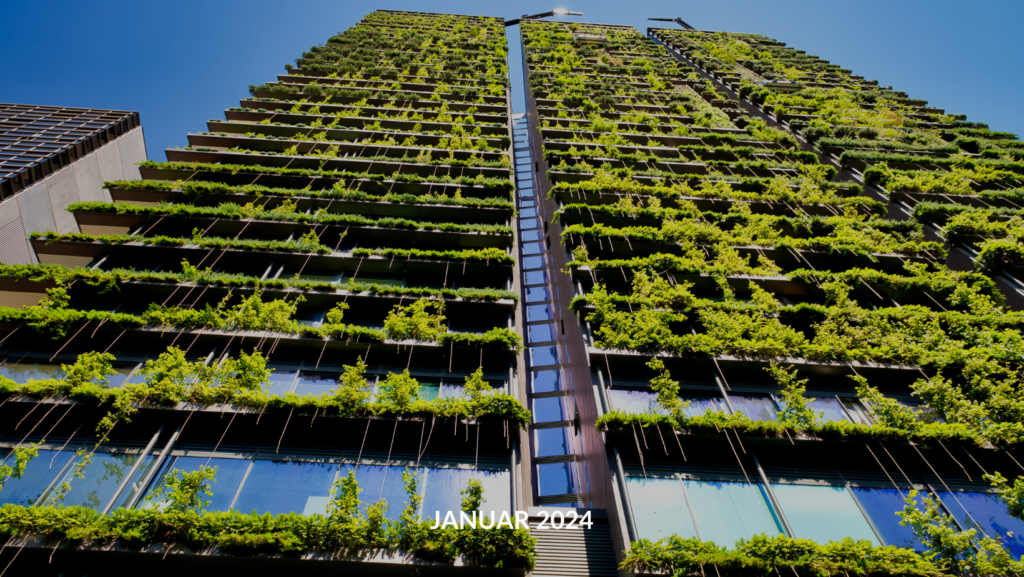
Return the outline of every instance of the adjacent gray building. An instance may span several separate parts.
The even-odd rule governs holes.
[[[138,112],[0,103],[0,262],[7,264],[39,262],[26,239],[30,232],[52,230],[63,233],[79,231],[74,217],[64,209],[70,204],[82,201],[111,201],[110,193],[102,188],[103,181],[139,178],[138,163],[148,159]]]

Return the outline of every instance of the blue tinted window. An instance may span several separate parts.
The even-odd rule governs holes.
[[[440,382],[420,381],[419,396],[421,400],[432,401],[440,396],[441,387]]]
[[[532,365],[537,366],[554,365],[559,363],[557,346],[553,345],[549,346],[529,347],[530,359]]]
[[[571,493],[575,492],[568,463],[551,463],[545,464],[537,465],[538,475],[539,496],[559,495]]]
[[[534,285],[546,283],[548,282],[548,276],[547,271],[543,270],[538,271],[531,271],[525,273],[525,285]]]
[[[540,223],[539,219],[535,218],[530,218],[528,219],[522,219],[519,221],[521,229],[540,228]]]
[[[741,412],[752,419],[757,420],[772,421],[776,419],[776,411],[774,403],[770,397],[766,395],[744,394],[730,394],[728,397],[732,406],[736,412]]]
[[[724,411],[721,398],[717,396],[705,395],[698,396],[696,395],[683,395],[682,400],[689,402],[688,406],[684,410],[684,414],[688,417],[703,415],[709,410],[714,411]]]
[[[543,253],[545,249],[542,242],[532,242],[530,243],[524,243],[522,246],[522,253],[525,255],[537,255]]]
[[[831,397],[818,397],[813,401],[808,402],[808,407],[813,410],[815,414],[822,413],[821,418],[825,421],[850,421],[837,398]]]
[[[305,371],[301,371],[299,377],[295,386],[294,393],[298,395],[308,395],[306,394],[318,395],[329,392],[335,388],[338,384],[338,375],[334,374],[314,373]]]
[[[965,528],[973,528],[978,526],[987,536],[1000,540],[1016,560],[1024,554],[1024,522],[1009,516],[1006,507],[995,494],[972,492],[951,492],[939,491],[938,494],[944,505]]]
[[[548,397],[544,398],[538,398],[533,400],[534,420],[535,423],[541,423],[565,420],[565,416],[562,403],[563,397]]]
[[[536,457],[558,456],[571,454],[572,452],[569,436],[565,428],[560,427],[558,428],[535,429],[536,443]]]
[[[525,208],[520,211],[520,218],[532,218],[537,216],[537,210],[534,208]]]
[[[552,392],[562,390],[560,383],[560,372],[557,370],[546,370],[542,371],[532,371],[532,393]]]
[[[62,470],[75,453],[71,451],[56,451],[39,449],[39,454],[28,463],[24,473],[20,479],[9,478],[4,482],[2,491],[0,491],[0,504],[33,505],[50,483]],[[9,456],[6,464],[13,464],[14,458]]]
[[[904,509],[904,495],[898,489],[854,487],[852,489],[861,505],[867,513],[874,526],[888,545],[892,545],[905,548],[914,548],[921,553],[926,549],[915,537],[910,527],[900,525],[901,518],[895,513]]]
[[[73,478],[74,467],[68,469],[58,484],[67,482],[72,489],[66,494],[62,504],[66,506],[79,505],[94,509],[102,509],[110,500],[138,458],[138,455],[132,454],[97,453],[93,454],[91,463],[84,468],[85,478]],[[146,457],[133,479],[137,483],[154,463],[155,459],[152,455]],[[115,507],[123,505],[131,493],[127,488],[115,503]],[[56,505],[54,491],[46,500],[46,505]]]
[[[492,510],[499,518],[502,512],[510,509],[511,493],[510,476],[508,471],[490,471],[470,469],[442,468],[427,468],[422,514],[423,519],[433,519],[439,511],[442,521],[449,510],[457,517],[461,509],[462,491],[468,487],[469,480],[474,479],[480,481],[484,491],[484,500],[479,510],[490,516]]]
[[[330,491],[339,465],[330,463],[255,460],[236,501],[235,509],[244,513],[255,511],[260,514],[267,513],[275,514],[294,513],[306,514],[325,513]]]
[[[539,325],[530,325],[527,327],[528,331],[528,336],[529,342],[547,342],[556,340],[555,333],[555,328],[554,324],[541,324]]]
[[[523,258],[523,270],[538,269],[544,268],[547,266],[546,263],[545,254],[540,256],[532,256]]]
[[[648,390],[613,388],[609,390],[612,408],[634,414],[647,413],[652,413],[667,414],[667,412],[656,406],[657,394]]]
[[[203,497],[211,502],[204,509],[210,511],[228,511],[251,461],[247,459],[239,459],[196,457],[183,457],[179,456],[168,459],[139,503],[138,508],[147,508],[156,504],[152,501],[153,492],[161,485],[171,469],[179,469],[186,472],[194,472],[204,465],[216,468],[215,478],[210,484],[210,491],[212,496]]]
[[[522,241],[541,241],[542,239],[541,231],[538,229],[533,229],[521,232],[520,236]]]
[[[527,320],[530,321],[551,320],[553,317],[553,310],[552,306],[548,304],[542,305],[527,305]]]
[[[549,288],[542,286],[540,287],[526,288],[526,302],[538,302],[551,300]]]
[[[270,374],[269,381],[269,385],[266,391],[267,395],[283,395],[289,391],[296,375],[297,371],[286,368],[273,368]]]
[[[406,467],[376,465],[364,465],[356,466],[347,464],[342,466],[339,477],[347,476],[350,470],[355,470],[355,476],[361,490],[359,497],[361,504],[361,510],[365,513],[367,506],[382,499],[388,503],[387,518],[397,521],[409,500],[403,479],[403,473]],[[422,470],[408,469],[419,476],[418,488],[422,491],[424,487]]]

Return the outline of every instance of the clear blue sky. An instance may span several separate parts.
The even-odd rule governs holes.
[[[629,0],[590,2],[571,0],[531,0],[523,2],[435,1],[394,1],[368,2],[301,0],[280,1],[258,0],[179,0],[168,2],[51,0],[45,4],[7,0],[0,19],[0,102],[137,110],[141,113],[150,159],[164,160],[163,148],[186,145],[186,132],[205,130],[205,120],[218,117],[247,93],[247,86],[275,79],[302,51],[355,24],[361,16],[377,8],[488,15],[512,18],[562,7],[586,14],[573,20],[631,25],[645,31],[648,17],[680,17],[700,29],[755,32],[774,37],[953,112],[968,114],[968,119],[988,122],[993,129],[1024,134],[1023,80],[1018,27],[1024,22],[1024,1],[955,2],[944,0],[862,0],[854,3],[802,0],[709,0],[702,2]],[[522,77],[518,54],[512,54],[511,72],[515,90],[522,90]]]

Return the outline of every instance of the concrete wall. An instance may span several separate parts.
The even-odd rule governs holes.
[[[26,239],[30,232],[44,232],[50,230],[63,233],[79,231],[73,215],[65,210],[69,204],[82,201],[112,201],[109,192],[101,187],[104,181],[141,178],[137,163],[147,160],[143,128],[138,127],[28,188],[0,203],[0,262],[7,264],[39,262]]]

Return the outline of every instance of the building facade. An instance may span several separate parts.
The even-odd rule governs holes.
[[[147,160],[144,137],[138,113],[133,112],[0,103],[0,237],[0,262],[7,264],[27,264],[37,262],[26,235],[35,232],[78,232],[77,222],[66,209],[68,205],[82,201],[110,201],[110,195],[103,187],[103,181],[139,178],[138,163]]]
[[[500,18],[378,11],[304,54],[274,82],[250,86],[251,95],[159,162],[105,183],[110,197],[68,205],[75,228],[33,234],[38,267],[4,266],[0,379],[3,448],[0,523],[8,537],[0,563],[26,571],[71,575],[140,569],[161,575],[196,570],[552,575],[675,574],[1012,574],[1024,549],[1024,521],[1013,515],[1013,492],[988,475],[1019,478],[1021,357],[1019,141],[764,36],[674,29],[520,20],[526,112],[512,115],[505,24]],[[958,552],[927,559],[929,524],[951,535],[974,529]],[[498,528],[438,526],[447,514],[488,517]],[[567,517],[586,517],[587,528],[559,528]]]

